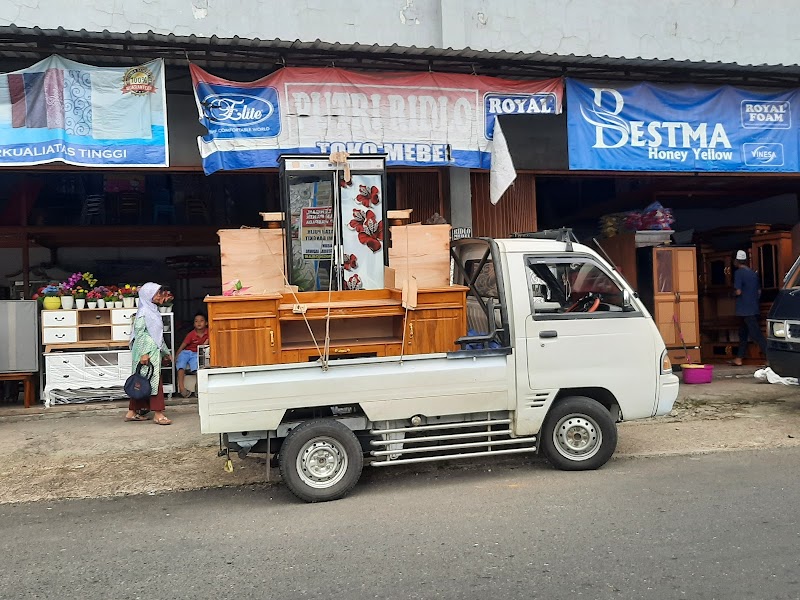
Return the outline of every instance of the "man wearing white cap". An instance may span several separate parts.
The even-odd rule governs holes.
[[[763,354],[766,355],[766,340],[758,321],[760,310],[759,302],[761,293],[760,284],[758,276],[747,264],[747,254],[743,249],[736,252],[735,262],[736,270],[734,277],[734,284],[736,300],[735,314],[742,319],[739,332],[740,343],[737,356],[731,363],[738,366],[743,365],[743,359],[746,355],[748,342],[752,340],[759,345]]]

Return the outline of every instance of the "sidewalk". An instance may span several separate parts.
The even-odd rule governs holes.
[[[6,459],[0,467],[0,503],[49,499],[109,496],[265,482],[266,470],[263,458],[234,459],[235,471],[231,475],[223,470],[224,459],[217,457],[218,435],[200,435],[196,401],[179,399],[166,409],[174,424],[166,427],[155,425],[152,421],[128,423],[123,421],[126,403],[112,403],[65,407],[0,410],[0,452]],[[720,367],[714,383],[702,386],[683,386],[675,410],[666,417],[621,424],[616,458],[698,453],[751,448],[775,448],[800,445],[800,389],[757,382],[752,378],[752,369]]]

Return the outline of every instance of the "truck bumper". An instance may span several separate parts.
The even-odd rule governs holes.
[[[679,389],[679,378],[673,374],[659,375],[659,383],[657,407],[653,416],[659,416],[667,414],[672,410],[674,403],[677,398]]]

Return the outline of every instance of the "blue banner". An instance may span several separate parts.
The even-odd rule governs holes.
[[[755,91],[727,86],[720,87],[657,85],[648,83],[630,84],[605,84],[567,79],[569,167],[574,170],[689,172],[796,172],[800,169],[798,124],[799,90],[776,92]]]
[[[164,74],[164,67],[161,59],[137,66],[127,67],[93,67],[54,55],[26,69],[0,75],[0,166],[35,165],[58,161],[72,165],[106,167],[165,167],[169,165]]]

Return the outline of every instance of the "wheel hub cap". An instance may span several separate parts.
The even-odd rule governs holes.
[[[305,444],[298,455],[297,462],[297,472],[305,484],[317,489],[321,489],[331,487],[340,481],[346,472],[348,463],[346,454],[340,443],[331,438],[315,438]]]
[[[560,420],[553,432],[553,442],[558,452],[571,460],[587,460],[598,452],[602,443],[602,433],[596,422],[588,416],[572,414],[565,417]]]

